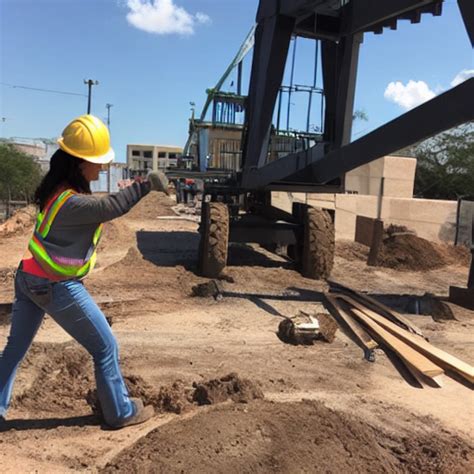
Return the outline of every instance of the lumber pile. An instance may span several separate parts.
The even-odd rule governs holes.
[[[438,348],[429,343],[418,328],[405,317],[371,297],[335,283],[331,281],[331,293],[325,295],[330,313],[357,344],[364,350],[365,356],[370,362],[375,360],[374,350],[379,347],[396,356],[396,362],[400,364],[404,372],[408,374],[414,384],[420,387],[441,387],[443,377],[445,373],[459,381],[470,386],[474,386],[474,367]]]

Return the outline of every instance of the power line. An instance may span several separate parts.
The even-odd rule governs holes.
[[[38,88],[31,87],[0,82],[1,85],[7,86],[13,88],[18,88],[37,91],[42,92],[53,93],[67,95],[72,95],[76,96],[87,97],[87,95],[85,94],[70,92],[63,91],[53,90]]]

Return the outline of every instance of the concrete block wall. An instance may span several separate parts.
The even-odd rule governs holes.
[[[453,201],[431,200],[403,198],[384,197],[382,201],[381,214],[382,219],[388,224],[394,224],[403,225],[413,230],[421,237],[433,241],[439,241],[454,243],[456,223],[457,202]],[[335,210],[335,217],[336,239],[345,239],[354,240],[356,215],[377,218],[378,197],[374,196],[350,194],[315,194],[306,196],[300,193],[296,194],[279,192],[272,194],[272,201],[275,206],[290,212],[293,201],[305,202],[312,206]]]
[[[386,156],[355,169],[346,174],[345,179],[345,187],[348,193],[353,193],[363,195],[379,195],[380,191],[382,178],[384,178],[384,196],[411,198],[413,194],[416,166],[416,158],[392,156]]]

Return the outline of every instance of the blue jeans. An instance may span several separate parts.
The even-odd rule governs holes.
[[[6,346],[0,356],[0,416],[4,416],[9,405],[17,368],[27,352],[46,312],[68,333],[91,354],[94,364],[98,396],[106,423],[113,427],[118,426],[125,420],[135,414],[136,406],[130,399],[119,367],[117,343],[106,318],[80,281],[74,280],[55,282],[23,272],[18,270],[15,281],[15,300],[13,306],[11,328]]]

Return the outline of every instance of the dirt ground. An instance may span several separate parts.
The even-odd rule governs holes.
[[[106,225],[97,267],[85,283],[108,316],[120,345],[122,365],[131,393],[155,405],[156,416],[145,424],[113,432],[102,427],[95,403],[93,368],[88,355],[47,316],[30,351],[19,370],[12,403],[6,422],[0,426],[0,472],[303,472],[468,472],[474,469],[474,402],[472,390],[447,376],[441,389],[412,387],[383,351],[377,350],[375,363],[365,361],[362,350],[339,329],[334,342],[297,346],[283,343],[276,335],[281,319],[301,312],[326,312],[320,299],[328,284],[303,278],[290,261],[252,245],[231,245],[226,279],[219,282],[224,298],[193,297],[192,286],[209,281],[196,275],[198,240],[197,223],[176,218],[169,198],[152,192],[128,215]],[[367,249],[350,242],[337,242],[333,279],[347,286],[381,297],[402,307],[409,296],[429,294],[447,296],[449,285],[465,286],[468,270],[466,258],[451,258],[432,270],[416,271],[366,266]],[[429,315],[406,314],[434,344],[468,362],[474,364],[474,313],[450,304],[455,320],[436,321]],[[0,303],[12,302],[13,271],[26,246],[30,229],[0,237]],[[0,317],[0,348],[5,344],[9,329]]]

